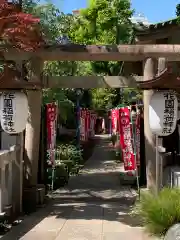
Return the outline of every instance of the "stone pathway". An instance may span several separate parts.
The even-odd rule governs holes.
[[[138,220],[133,218],[129,214],[131,206],[135,199],[135,194],[130,188],[121,186],[119,182],[119,172],[117,164],[111,158],[110,148],[107,135],[99,136],[99,142],[96,147],[92,156],[86,163],[85,167],[81,172],[79,176],[75,176],[71,178],[67,188],[58,190],[52,195],[53,200],[49,205],[28,217],[25,218],[20,225],[13,227],[12,231],[1,238],[4,240],[18,239],[25,240],[31,240],[40,238],[44,240],[119,240],[124,238],[128,239],[132,238],[135,240],[153,240],[145,234]]]

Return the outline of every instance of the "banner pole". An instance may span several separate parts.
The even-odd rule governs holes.
[[[53,150],[54,154],[53,152],[54,159],[52,167],[52,179],[51,188],[53,192],[54,189],[55,176],[56,160],[56,151],[57,143],[56,139],[57,135],[56,133],[58,124],[58,101],[55,102],[56,108],[56,117],[54,121],[54,148]]]
[[[136,145],[136,140],[137,142],[136,135],[136,128],[134,127],[135,123],[134,125],[134,120],[132,116],[131,110],[131,106],[130,109],[131,122],[132,130],[132,141],[134,142],[132,142],[134,149],[134,153],[135,169],[136,178],[138,193],[139,199],[140,201],[140,189],[139,178],[137,164],[137,160]],[[136,116],[137,118],[137,114],[136,112]]]
[[[159,159],[158,144],[158,135],[157,134],[155,135],[156,141],[155,140],[156,148],[156,193],[158,196],[159,190]]]

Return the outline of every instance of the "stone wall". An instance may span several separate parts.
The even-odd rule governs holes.
[[[180,224],[176,224],[170,228],[167,233],[164,239],[165,240],[180,240]]]

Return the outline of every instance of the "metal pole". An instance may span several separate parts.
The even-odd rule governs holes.
[[[111,138],[112,132],[112,126],[111,128],[112,122],[111,124],[112,120],[110,116],[109,117],[109,135]]]
[[[158,135],[154,136],[156,137],[156,142],[155,140],[156,146],[156,194],[160,193],[159,192],[159,172],[160,174],[159,167],[159,159],[158,144]]]
[[[139,177],[137,163],[137,156],[136,141],[137,141],[136,136],[136,128],[135,123],[137,115],[137,111],[135,114],[135,115],[132,116],[131,106],[130,109],[131,122],[132,130],[132,135],[133,133],[132,140],[132,145],[134,149],[134,153],[135,169],[135,173],[137,186],[139,198],[140,201],[140,190]]]
[[[164,188],[163,187],[163,158],[161,155],[160,160],[160,189]],[[162,139],[161,140],[162,142]]]
[[[160,170],[159,177],[160,175],[159,184],[159,189],[161,190],[163,187],[163,159],[162,152],[161,154],[158,150],[158,156],[159,154],[158,158],[159,156],[159,172]],[[158,139],[158,146],[164,147],[163,146],[163,139],[164,138],[160,137]]]
[[[55,171],[55,167],[53,165],[52,170],[52,175],[51,188],[52,192],[54,189],[54,177]]]
[[[137,165],[137,156],[136,141],[137,141],[136,136],[136,129],[134,125],[134,139],[133,137],[134,141],[134,150],[135,164],[135,169],[136,167],[135,171],[136,177],[137,186],[139,198],[140,201],[140,194],[141,196],[140,188],[139,177],[139,173]]]
[[[80,149],[80,96],[81,95],[77,94],[77,102],[76,103],[77,109],[76,113],[77,111],[77,148]]]
[[[56,156],[56,146],[57,148],[56,144],[57,146],[56,139],[57,126],[58,118],[58,101],[54,102],[56,103],[56,112],[57,110],[56,115],[56,119],[54,125],[55,123],[54,129],[55,127],[54,131],[55,129],[54,136],[54,142],[55,140],[54,146],[53,153],[54,159],[52,160],[54,160],[52,168],[52,181],[51,190],[54,190],[55,175],[56,163],[56,158],[55,160]]]

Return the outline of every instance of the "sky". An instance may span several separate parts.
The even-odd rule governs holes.
[[[136,11],[138,13],[142,14],[147,18],[150,23],[154,23],[164,21],[171,19],[175,17],[175,12],[176,6],[180,1],[180,0],[132,0],[132,6]],[[53,3],[60,8],[63,12],[67,13],[71,13],[72,11],[77,9],[86,7],[87,5],[87,0],[52,0]]]

